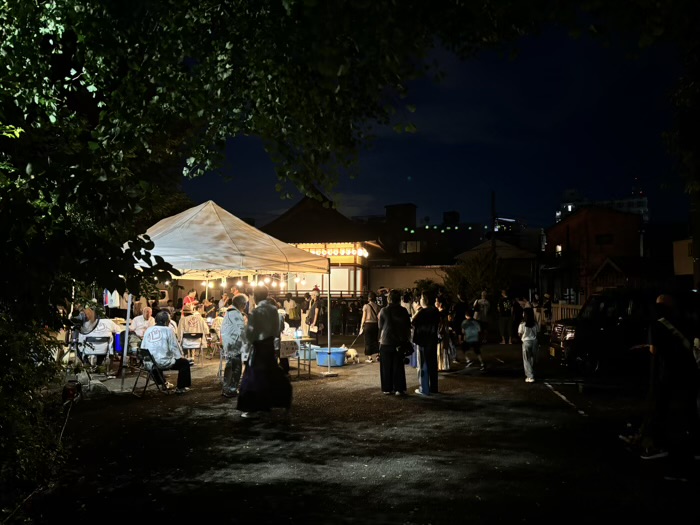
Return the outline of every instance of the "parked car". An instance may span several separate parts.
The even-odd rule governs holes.
[[[648,378],[650,356],[648,341],[649,327],[656,318],[655,301],[661,292],[657,290],[615,288],[592,294],[585,302],[576,318],[562,319],[554,323],[549,342],[549,356],[578,373],[589,374],[613,373],[638,376],[641,380]],[[692,291],[672,293],[681,314],[681,331],[696,331],[699,324],[699,293]],[[696,333],[688,333],[687,337],[697,337]]]

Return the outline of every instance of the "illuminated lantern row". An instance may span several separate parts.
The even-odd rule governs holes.
[[[367,258],[369,254],[367,250],[363,248],[355,249],[340,249],[337,248],[333,249],[313,249],[307,250],[313,254],[323,256],[358,256]]]

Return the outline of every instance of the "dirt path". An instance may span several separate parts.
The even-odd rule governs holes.
[[[694,502],[698,483],[671,484],[660,477],[657,466],[645,465],[622,449],[616,437],[625,415],[612,409],[604,399],[591,399],[584,417],[542,383],[524,384],[518,349],[501,349],[498,359],[494,349],[488,373],[441,375],[441,395],[432,398],[383,396],[378,389],[378,364],[361,364],[341,368],[339,377],[294,380],[294,411],[288,421],[280,413],[258,420],[244,420],[234,411],[235,401],[221,397],[218,385],[212,376],[195,379],[193,391],[183,396],[167,396],[153,392],[141,400],[126,394],[77,403],[66,431],[72,462],[63,479],[52,489],[34,498],[28,510],[36,523],[54,523],[65,518],[120,522],[128,521],[199,522],[211,518],[228,523],[330,523],[403,524],[500,523],[553,521],[580,522],[610,516],[645,523],[652,516],[680,512],[687,501]],[[407,368],[410,393],[416,385],[415,371]]]

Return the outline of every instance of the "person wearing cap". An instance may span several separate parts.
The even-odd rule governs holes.
[[[192,303],[183,306],[183,314],[178,324],[177,337],[184,350],[190,357],[194,357],[194,352],[195,348],[203,348],[206,344],[205,338],[209,331],[209,327],[203,317],[195,314]],[[188,345],[193,345],[197,343],[187,341],[183,343],[183,333],[194,333],[201,334],[201,343],[194,348]]]

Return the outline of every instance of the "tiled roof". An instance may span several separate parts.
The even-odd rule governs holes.
[[[288,243],[346,242],[358,242],[376,240],[376,235],[364,225],[353,221],[339,212],[328,199],[320,200],[309,197],[305,197],[277,218],[260,228],[260,230],[278,239]]]

